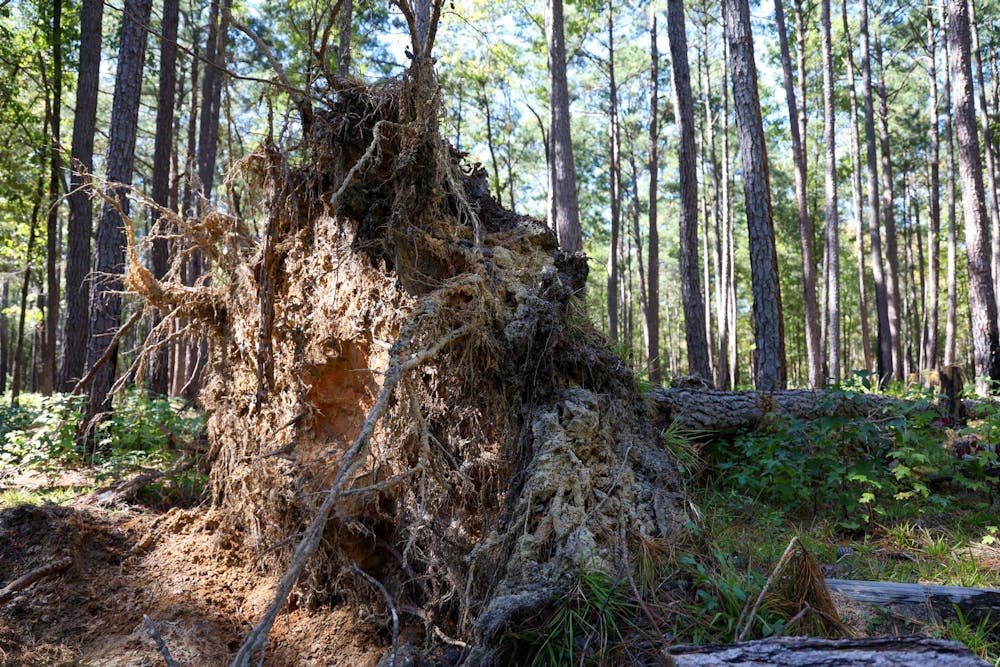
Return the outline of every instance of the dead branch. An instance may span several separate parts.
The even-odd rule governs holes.
[[[83,378],[78,381],[71,392],[72,396],[80,393],[93,378],[96,373],[111,357],[115,352],[120,341],[128,331],[142,315],[144,311],[140,309],[135,312],[117,331],[102,355]]]
[[[143,620],[148,633],[153,640],[164,659],[167,667],[181,667],[180,663],[173,659],[165,642],[158,632],[153,622],[148,615],[144,615]]]
[[[72,559],[66,558],[59,561],[42,566],[31,571],[15,580],[9,584],[0,591],[0,604],[3,604],[13,598],[16,593],[25,588],[42,579],[62,573],[69,568],[72,563]]]
[[[753,605],[752,609],[749,608],[749,597],[736,625],[737,634],[734,641],[742,641],[754,624],[754,619],[761,605],[766,594],[773,582],[793,555],[795,548],[799,543],[798,537],[794,536],[790,541],[783,554],[777,563],[774,569],[766,581],[761,591]],[[740,630],[740,626],[745,620],[745,624]]]

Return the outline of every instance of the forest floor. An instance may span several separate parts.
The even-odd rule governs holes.
[[[6,583],[39,567],[71,559],[69,569],[25,588],[0,608],[0,665],[156,665],[164,662],[142,619],[148,615],[176,661],[191,665],[223,665],[271,599],[276,578],[232,558],[215,537],[212,511],[206,508],[159,510],[136,505],[99,506],[92,495],[70,496],[89,486],[85,472],[74,471],[58,477],[23,474],[6,479],[7,492],[0,508],[0,573]],[[265,665],[375,665],[387,646],[374,627],[343,608],[325,608],[316,610],[295,609],[283,615],[271,633]],[[34,503],[55,497],[62,502]],[[16,494],[9,491],[12,485],[19,486]]]

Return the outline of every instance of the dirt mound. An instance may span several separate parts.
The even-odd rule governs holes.
[[[109,667],[162,664],[162,658],[142,622],[148,614],[175,659],[186,665],[223,665],[238,646],[244,633],[270,600],[276,579],[264,577],[218,546],[217,519],[211,510],[177,511],[158,516],[100,510],[82,506],[25,506],[0,511],[0,570],[7,581],[67,556],[74,561],[68,571],[25,588],[0,608],[0,665],[89,665]],[[389,641],[352,609],[342,605],[310,611],[296,610],[283,616],[271,635],[266,665],[334,665],[348,667],[376,664]]]
[[[494,662],[501,633],[543,608],[584,569],[610,570],[628,543],[676,539],[683,521],[683,505],[673,463],[661,446],[631,374],[588,323],[578,296],[585,283],[586,259],[559,252],[553,233],[537,221],[505,212],[490,197],[482,170],[465,169],[437,133],[438,87],[430,66],[415,64],[402,78],[374,89],[340,82],[311,120],[308,157],[296,166],[269,143],[235,167],[229,183],[242,194],[239,220],[216,213],[201,220],[167,220],[186,232],[191,246],[176,256],[202,251],[215,263],[209,286],[191,289],[175,281],[156,282],[133,255],[127,283],[163,311],[190,319],[211,333],[209,372],[201,398],[208,411],[212,491],[222,539],[272,576],[291,563],[292,602],[305,605],[346,602],[391,628],[401,614],[402,638],[418,650],[460,645],[469,664]]]

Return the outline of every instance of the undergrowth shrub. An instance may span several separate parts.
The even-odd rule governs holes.
[[[88,456],[79,438],[83,413],[83,397],[61,394],[45,397],[34,395],[23,396],[21,406],[0,408],[0,468],[33,470],[54,478],[64,469],[90,464],[96,468],[95,481],[99,484],[123,477],[145,468],[165,469],[179,458],[178,443],[191,441],[198,437],[203,427],[202,415],[191,409],[182,409],[181,403],[160,397],[151,397],[143,390],[130,390],[118,397],[111,417],[95,427],[96,453]],[[204,475],[191,471],[168,483],[163,481],[154,484],[146,491],[158,500],[182,500],[200,495],[205,483]]]
[[[776,415],[764,428],[710,444],[705,451],[712,488],[727,489],[793,516],[806,519],[821,514],[836,517],[840,527],[857,531],[886,517],[917,516],[925,512],[946,512],[960,503],[966,509],[970,503],[992,503],[991,470],[997,455],[985,448],[970,460],[956,456],[951,446],[951,438],[974,433],[985,442],[995,436],[1000,420],[995,412],[970,428],[957,432],[945,429],[930,406],[930,396],[920,394],[906,397],[914,400],[899,414],[888,414],[861,420],[833,415],[807,421]]]

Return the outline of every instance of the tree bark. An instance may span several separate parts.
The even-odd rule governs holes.
[[[780,390],[786,386],[786,372],[783,321],[767,163],[761,116],[748,0],[725,0],[733,91],[743,168],[745,205],[747,217],[754,301],[753,305],[756,349],[756,387],[762,390]]]
[[[340,11],[340,17],[338,51],[338,74],[342,77],[346,77],[350,74],[351,54],[353,0],[342,0]]]
[[[868,21],[868,0],[862,0],[861,7],[860,39],[862,66],[862,93],[865,111],[865,128],[867,163],[869,229],[871,241],[871,262],[875,286],[876,308],[878,320],[878,361],[877,366],[880,383],[885,384],[894,374],[892,338],[891,334],[887,285],[883,267],[883,259],[880,229],[881,216],[880,212],[877,147],[876,143]]]
[[[986,81],[982,62],[975,0],[968,0],[971,38],[971,48],[974,66],[979,85],[977,86],[983,135],[983,151],[985,158],[985,181],[986,207],[989,217],[991,233],[991,269],[994,281],[994,293],[1000,293],[1000,211],[998,207],[996,179],[996,158],[993,144],[991,118],[986,96]]]
[[[925,303],[923,365],[928,371],[936,371],[938,367],[939,345],[938,333],[939,329],[938,296],[940,265],[940,172],[939,168],[940,156],[940,139],[939,130],[940,122],[936,59],[937,45],[937,30],[933,18],[933,7],[930,3],[927,8],[927,21],[931,115],[930,129],[931,155],[929,167],[928,272],[925,295]]]
[[[973,101],[968,5],[965,0],[949,0],[947,5],[949,23],[950,65],[954,93],[953,102],[953,114],[958,142],[959,163],[962,186],[969,279],[969,293],[977,390],[982,393],[988,390],[995,390],[1000,379],[1000,340],[997,323],[997,306],[991,272],[987,222],[978,130]]]
[[[900,285],[898,245],[895,218],[895,204],[893,186],[891,146],[888,123],[888,103],[885,82],[885,74],[882,61],[882,46],[878,34],[874,37],[876,58],[879,69],[879,79],[876,87],[879,100],[879,141],[881,152],[882,206],[885,240],[885,278],[888,301],[889,329],[893,358],[894,378],[901,382],[904,378],[904,359],[902,349],[901,313],[902,307]]]
[[[88,335],[90,290],[87,278],[91,262],[91,239],[93,224],[93,209],[89,194],[85,186],[87,177],[93,170],[93,151],[101,52],[103,5],[102,0],[82,0],[80,11],[80,46],[76,98],[71,151],[72,167],[68,197],[69,209],[65,274],[66,314],[63,333],[60,381],[61,391],[70,391],[84,373]]]
[[[862,348],[865,369],[870,371],[873,367],[872,352],[869,333],[868,307],[864,253],[864,218],[863,214],[861,177],[862,169],[860,154],[860,130],[853,49],[853,45],[847,17],[847,1],[842,0],[842,19],[846,49],[846,64],[850,105],[850,130],[852,170],[852,199],[853,209],[856,220],[856,256]]]
[[[88,365],[92,366],[103,354],[110,340],[121,324],[121,297],[125,239],[122,216],[128,212],[127,188],[132,179],[137,125],[146,43],[146,26],[150,18],[151,0],[127,0],[124,8],[106,165],[106,180],[109,184],[98,222],[94,268],[95,283],[91,306],[87,352]],[[110,391],[117,372],[117,359],[113,357],[95,373],[89,387],[88,420],[111,409]]]
[[[807,198],[807,163],[804,140],[800,132],[804,123],[800,118],[793,79],[791,60],[786,30],[782,0],[775,0],[774,7],[781,59],[785,94],[787,103],[795,176],[794,183],[799,222],[800,243],[802,255],[804,314],[808,383],[809,388],[818,388],[822,383],[822,364],[820,334],[820,316],[817,297],[812,223],[809,216]]]
[[[945,54],[945,106],[949,113],[945,120],[947,172],[947,204],[948,226],[947,270],[947,294],[946,335],[944,357],[944,368],[950,368],[956,364],[957,310],[957,244],[956,199],[954,145],[954,126],[951,112],[952,108],[950,54],[949,39],[943,39]],[[946,30],[945,0],[941,0],[939,7],[942,30]]]
[[[821,27],[824,110],[824,135],[826,164],[825,177],[825,248],[829,259],[826,273],[827,337],[827,381],[838,382],[841,376],[840,356],[841,352],[840,301],[839,231],[835,136],[836,132],[836,112],[834,98],[834,77],[832,56],[830,0],[821,0]]]
[[[782,665],[788,667],[835,667],[843,665],[906,665],[910,667],[933,667],[946,664],[955,667],[981,667],[987,664],[974,655],[967,647],[959,642],[913,637],[865,638],[861,639],[824,639],[809,637],[782,637],[728,645],[675,646],[668,651],[677,667],[706,667],[723,664],[734,667],[749,667],[753,665]]]
[[[566,55],[564,31],[563,0],[548,0],[548,7],[546,28],[548,45],[550,124],[549,203],[549,223],[556,230],[560,246],[566,252],[573,253],[582,251],[582,234],[580,225],[569,111],[569,98],[566,68]]]
[[[693,103],[691,94],[683,0],[667,0],[668,35],[672,59],[675,117],[678,129],[678,158],[680,201],[679,242],[682,303],[684,311],[685,333],[689,372],[711,381],[705,323],[705,307],[701,291],[698,261],[698,181],[697,177]]]
[[[610,1],[607,8],[608,14],[608,52],[609,98],[610,208],[611,220],[611,243],[608,261],[607,297],[609,336],[610,342],[614,347],[619,341],[618,323],[619,311],[618,305],[619,273],[617,250],[621,225],[621,170],[617,86],[615,67],[614,28],[614,6]]]
[[[655,9],[650,7],[650,68],[651,86],[649,132],[649,198],[647,296],[645,313],[648,336],[647,345],[647,360],[650,382],[655,385],[661,382],[659,340],[659,266],[658,211],[659,139],[658,124],[659,54],[657,44],[657,21]]]
[[[47,222],[46,227],[46,267],[47,301],[45,325],[45,336],[40,383],[40,392],[50,396],[55,389],[56,379],[56,356],[60,290],[58,273],[59,249],[59,207],[61,187],[61,142],[60,135],[62,96],[62,0],[53,0],[50,39],[52,58],[50,129],[51,135]]]
[[[174,110],[177,81],[176,61],[177,55],[177,38],[179,15],[179,0],[164,0],[161,27],[160,71],[159,76],[152,182],[152,198],[160,206],[169,210],[171,155],[173,151]],[[168,349],[163,345],[152,360],[151,391],[164,396],[169,392]],[[154,277],[161,279],[168,273],[169,251],[167,239],[163,236],[154,239],[152,250],[152,269]],[[151,326],[155,327],[161,320],[162,314],[158,313],[152,319]],[[161,216],[153,210],[152,218],[154,226]]]
[[[0,295],[0,395],[6,393],[10,359],[9,354],[9,323],[6,312],[9,302],[9,279],[3,280],[2,292]]]

